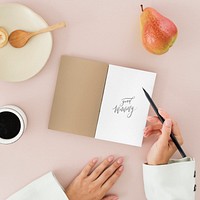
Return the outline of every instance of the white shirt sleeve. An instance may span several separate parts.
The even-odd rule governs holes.
[[[195,200],[195,195],[196,187],[195,180],[196,174],[195,167],[195,163],[194,159],[190,158],[187,158],[189,157],[178,160],[170,160],[169,164],[163,165],[151,165],[143,164],[143,175],[145,192],[147,200],[161,200],[159,199],[166,200]]]
[[[7,200],[68,200],[68,199],[63,189],[55,177],[52,173],[53,172],[50,172],[45,175],[37,179],[26,186],[8,198]]]

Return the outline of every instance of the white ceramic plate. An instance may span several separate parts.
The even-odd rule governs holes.
[[[45,65],[51,53],[52,47],[52,36],[50,32],[42,34],[33,37],[23,48],[16,48],[12,47],[9,43],[7,45],[0,49],[0,80],[12,82],[24,81],[32,77],[38,73]],[[4,3],[0,5],[0,26],[6,29],[9,34],[13,31],[19,29],[30,31],[36,31],[40,29],[48,26],[44,19],[27,7],[23,5],[15,3]]]

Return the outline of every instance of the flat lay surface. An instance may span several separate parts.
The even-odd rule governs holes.
[[[195,1],[172,0],[166,1],[156,0],[152,1],[140,0],[62,0],[57,1],[53,0],[20,0],[14,1],[26,6],[43,18],[45,21],[40,22],[28,16],[22,19],[31,20],[27,27],[19,27],[24,23],[21,21],[16,23],[17,18],[10,20],[11,25],[6,24],[2,17],[8,14],[1,10],[2,4],[14,2],[9,0],[0,0],[0,27],[10,27],[9,32],[15,29],[25,28],[30,29],[39,29],[47,26],[45,22],[50,25],[63,21],[67,24],[66,28],[34,37],[23,49],[15,49],[8,45],[0,49],[0,89],[1,93],[0,106],[16,104],[26,113],[28,120],[26,131],[17,142],[7,145],[0,144],[0,200],[4,200],[9,196],[33,180],[41,176],[49,171],[53,171],[63,187],[67,186],[70,181],[79,173],[82,168],[91,158],[96,157],[102,159],[108,155],[125,156],[124,172],[117,183],[110,192],[118,194],[119,198],[123,200],[145,200],[142,176],[142,165],[145,161],[147,153],[151,145],[156,138],[144,139],[142,147],[135,147],[57,131],[49,130],[48,125],[60,61],[62,55],[70,55],[99,61],[115,65],[125,66],[157,73],[153,94],[153,98],[158,107],[164,108],[179,123],[184,139],[183,148],[187,155],[195,157],[197,165],[197,184],[196,199],[200,198],[199,188],[200,180],[198,176],[200,155],[198,146],[200,138],[199,132],[200,110],[200,82],[199,78],[200,70],[199,66],[200,60],[199,52],[200,46],[199,38],[200,32],[200,14],[199,9],[200,3]],[[140,33],[140,17],[141,11],[140,4],[153,7],[175,22],[178,29],[178,36],[173,46],[164,55],[154,55],[145,50],[142,45]],[[47,47],[50,52],[50,56],[41,66],[35,58],[41,59]],[[52,52],[50,48],[51,42],[47,44],[43,42],[51,38],[51,33],[53,40]],[[7,70],[15,74],[6,78]],[[178,151],[173,157],[180,158]],[[10,63],[7,67],[5,61]],[[37,70],[32,68],[37,65]],[[152,108],[149,114],[153,114]],[[21,72],[22,63],[24,67]],[[33,72],[25,77],[31,71]],[[34,48],[30,49],[33,44]]]

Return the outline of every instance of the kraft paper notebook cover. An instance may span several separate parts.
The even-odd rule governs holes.
[[[67,56],[62,56],[54,97],[49,124],[49,128],[55,130],[93,137],[99,139],[121,143],[131,145],[142,146],[143,130],[145,126],[149,108],[149,104],[143,92],[142,87],[143,87],[152,95],[156,75],[155,73],[123,67],[85,59]]]
[[[67,56],[62,56],[60,65],[54,97],[51,113],[49,124],[49,128],[60,131],[64,131],[72,133],[77,134],[94,137],[96,129],[99,113],[101,103],[103,94],[105,81],[107,76],[108,64],[100,62],[79,58]]]

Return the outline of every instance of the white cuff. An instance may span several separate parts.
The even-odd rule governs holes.
[[[7,200],[68,200],[68,199],[62,188],[52,173],[53,172],[50,172],[45,175],[37,179],[20,190],[8,198]]]
[[[196,189],[195,180],[195,161],[191,158],[183,158],[185,159],[175,160],[170,160],[169,164],[165,165],[151,165],[143,164],[143,173],[144,185],[146,197],[149,200],[174,200],[178,199],[185,200],[195,200],[195,187]]]

